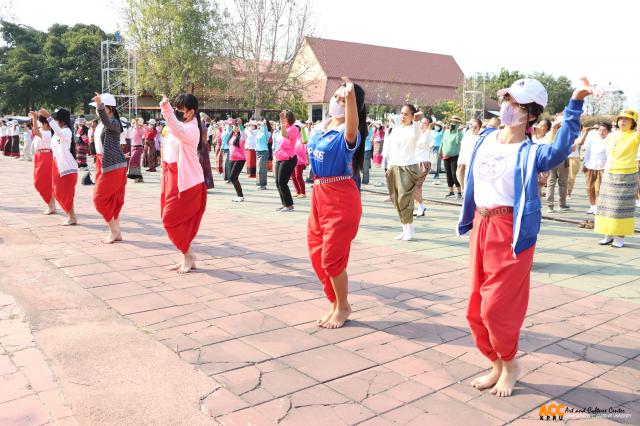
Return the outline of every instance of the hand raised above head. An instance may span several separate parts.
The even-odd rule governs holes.
[[[101,95],[99,93],[95,92],[95,96],[91,99],[96,103],[96,106],[101,105],[102,103]]]
[[[164,94],[162,94],[162,99],[160,103],[160,106],[163,106],[169,104],[169,98]]]
[[[596,90],[591,85],[587,77],[583,77],[580,79],[582,83],[582,87],[579,87],[574,90],[572,97],[572,99],[579,100],[584,100],[588,96],[593,94]],[[598,88],[598,93],[602,90]]]
[[[354,85],[352,81],[346,76],[342,76],[341,79],[345,82],[345,86],[344,95],[345,97],[351,93],[354,89]]]
[[[39,115],[41,115],[47,118],[51,115],[49,113],[45,108],[41,108],[39,111]]]

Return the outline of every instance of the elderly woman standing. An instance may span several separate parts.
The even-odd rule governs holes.
[[[396,208],[402,224],[403,230],[395,239],[407,241],[414,238],[415,234],[413,223],[413,201],[415,188],[420,176],[416,151],[417,142],[421,135],[419,122],[423,112],[417,112],[415,106],[406,103],[401,109],[400,118],[400,123],[394,127],[393,131],[386,139],[388,158],[388,168],[386,172],[387,185],[391,200]]]
[[[605,245],[611,244],[613,247],[620,248],[624,247],[624,235],[633,235],[634,229],[635,198],[638,185],[638,166],[636,157],[640,144],[640,131],[638,127],[638,112],[631,109],[624,109],[616,118],[616,123],[620,130],[609,135],[606,140],[607,158],[599,195],[594,231],[605,236],[598,244]]]
[[[442,142],[440,149],[440,155],[443,160],[447,179],[447,183],[449,190],[447,197],[454,197],[453,187],[456,186],[457,196],[458,200],[462,198],[461,191],[461,186],[456,175],[458,165],[458,161],[463,134],[459,128],[461,121],[459,117],[454,115],[450,118],[449,128],[443,133]]]

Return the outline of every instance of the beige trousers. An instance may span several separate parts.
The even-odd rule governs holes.
[[[415,188],[420,175],[419,167],[416,164],[407,166],[391,166],[387,169],[386,176],[387,185],[392,202],[396,208],[402,224],[409,224],[413,223],[413,200]]]

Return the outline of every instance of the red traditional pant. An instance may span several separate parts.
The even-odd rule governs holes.
[[[311,209],[308,221],[308,244],[311,263],[319,279],[323,285],[326,296],[333,303],[336,297],[330,278],[338,275],[346,269],[348,263],[351,243],[357,234],[362,211],[360,195],[353,178],[336,182],[323,184],[317,183],[313,185]]]
[[[246,172],[249,178],[255,178],[256,176],[256,151],[253,149],[250,149],[246,150],[246,168],[247,168]]]
[[[53,158],[51,150],[38,150],[34,157],[34,186],[44,201],[48,204],[53,196],[52,181],[52,168]]]
[[[94,205],[99,214],[101,214],[105,221],[109,222],[113,219],[117,220],[124,203],[125,195],[125,188],[127,181],[126,168],[119,168],[109,172],[100,174],[96,181],[94,189],[93,198]]]
[[[170,239],[176,247],[184,254],[188,251],[198,231],[206,206],[207,194],[204,182],[198,184],[182,192],[178,192],[178,174],[177,163],[169,164],[162,162],[163,171],[161,185],[161,219]]]
[[[52,190],[55,198],[66,213],[70,212],[74,205],[75,188],[77,181],[77,171],[64,176],[60,176],[55,159],[52,163]]]
[[[513,238],[513,213],[482,218],[476,211],[470,243],[470,271],[471,275],[470,296],[467,317],[475,343],[478,349],[492,362],[499,358],[505,361],[511,361],[517,353],[520,330],[527,312],[530,286],[530,273],[533,261],[535,245],[520,253],[514,259],[511,245]]]
[[[305,188],[305,182],[303,176],[303,172],[306,167],[306,164],[297,164],[292,174],[292,178],[297,195],[298,194],[306,195]]]

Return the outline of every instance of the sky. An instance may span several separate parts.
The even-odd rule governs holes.
[[[498,72],[502,67],[523,72],[541,71],[555,75],[565,75],[577,84],[580,77],[587,76],[593,84],[624,90],[627,95],[627,105],[640,108],[640,87],[636,70],[640,65],[640,46],[637,31],[640,14],[640,2],[633,0],[581,0],[537,0],[533,1],[505,0],[476,1],[472,0],[395,2],[379,0],[311,0],[316,18],[314,35],[318,37],[452,55],[466,75],[488,72]],[[16,21],[44,31],[53,23],[73,24],[78,23],[97,24],[109,33],[122,28],[120,16],[121,0],[66,0],[62,2],[13,0],[13,14]]]

